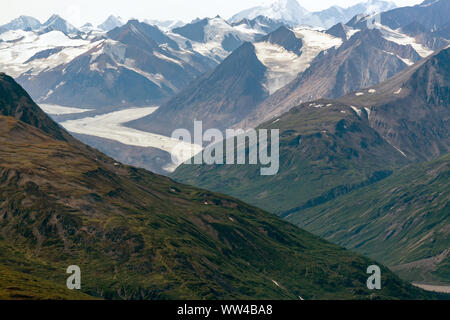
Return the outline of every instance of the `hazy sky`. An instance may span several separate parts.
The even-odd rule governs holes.
[[[226,19],[241,10],[265,3],[269,0],[149,0],[69,0],[65,1],[59,0],[16,0],[12,1],[2,0],[5,4],[0,12],[0,24],[4,24],[21,15],[31,15],[44,22],[51,14],[56,13],[78,27],[87,22],[91,22],[96,25],[102,22],[111,14],[118,15],[126,19],[133,17],[140,19],[154,19],[163,20],[167,19],[189,21],[197,17],[215,16],[219,14]],[[300,4],[309,11],[315,11],[325,9],[333,5],[346,7],[366,0],[299,0]],[[422,2],[424,0],[391,0],[399,6],[412,5]]]

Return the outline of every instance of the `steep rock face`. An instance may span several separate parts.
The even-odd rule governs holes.
[[[365,90],[360,93],[364,94],[344,96],[340,101],[350,102],[357,106],[368,108],[372,111],[369,120],[371,125],[381,136],[401,150],[409,158],[413,160],[430,160],[448,152],[450,148],[449,139],[449,127],[450,75],[449,71],[450,57],[450,46],[429,58],[424,60],[400,73],[391,79],[371,89],[372,94]]]
[[[205,32],[204,28],[208,25],[208,19],[202,19],[202,20],[191,23],[181,27],[175,28],[172,30],[173,32],[181,35],[188,39],[199,42],[204,42],[205,40]]]
[[[403,7],[394,9],[381,14],[381,23],[388,26],[393,29],[404,27],[414,21],[422,25],[429,30],[435,30],[447,24],[448,24],[448,19],[445,13],[450,12],[450,3],[445,0],[426,0],[422,3],[411,7]]]
[[[131,126],[150,131],[164,134],[170,136],[173,130],[180,128],[192,129],[194,120],[202,120],[204,128],[217,128],[222,129],[226,128],[251,112],[251,108],[265,99],[268,95],[264,85],[266,67],[257,59],[254,46],[250,43],[246,43],[235,51],[221,64],[213,71],[201,77],[149,117],[138,120],[130,124]]]
[[[253,41],[261,37],[274,30],[279,23],[268,19],[256,18],[252,20],[245,20],[230,24],[219,16],[212,18],[198,19],[181,27],[172,29],[172,33],[182,36],[192,42],[194,47],[202,48],[214,46],[214,50],[217,54],[226,56],[239,47],[246,41]]]
[[[245,25],[256,30],[259,30],[266,34],[268,34],[283,26],[287,25],[281,21],[273,20],[264,16],[257,16],[256,18],[252,19],[245,18],[241,20],[234,22],[231,23],[232,26],[240,26]]]
[[[366,267],[376,262],[359,256],[322,240],[272,215],[234,199],[183,185],[144,170],[122,165],[94,150],[88,148],[73,140],[56,139],[30,124],[37,123],[44,131],[46,119],[37,122],[39,108],[31,101],[29,106],[36,114],[23,122],[9,115],[20,115],[21,101],[29,99],[11,79],[3,75],[0,79],[1,96],[0,109],[5,115],[0,115],[0,249],[0,272],[16,280],[14,289],[22,292],[22,298],[38,298],[21,278],[24,272],[44,296],[74,299],[72,295],[57,295],[65,281],[67,266],[76,263],[83,272],[83,294],[110,299],[271,299],[290,299],[363,298],[428,298],[432,296],[403,282],[383,266],[382,270],[386,284],[375,296],[366,286]],[[1,287],[0,296],[9,296],[11,289]],[[2,101],[17,103],[12,105]]]
[[[0,72],[0,80],[1,84],[0,89],[0,106],[1,104],[0,114],[4,116],[12,117],[29,124],[41,130],[53,138],[60,140],[65,140],[70,136],[54,122],[38,107],[34,103],[28,94],[19,86],[16,83],[12,78]]]
[[[247,127],[253,127],[277,114],[282,114],[299,103],[320,98],[336,98],[356,90],[374,85],[388,79],[407,67],[412,61],[417,62],[422,58],[411,45],[402,45],[386,39],[379,29],[366,29],[356,33],[338,48],[329,50],[319,55],[305,72],[300,73],[293,81],[273,94],[254,110],[256,112],[236,126]]]
[[[301,54],[301,50],[303,46],[302,41],[296,37],[294,32],[283,26],[266,36],[260,39],[259,41],[266,41],[271,43],[282,47],[289,51],[293,52],[297,54]]]

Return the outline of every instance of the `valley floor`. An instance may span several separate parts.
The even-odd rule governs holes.
[[[437,292],[442,293],[450,293],[450,286],[443,286],[431,285],[414,283],[412,284],[427,291]]]
[[[142,108],[132,108],[84,118],[64,121],[60,123],[65,129],[72,133],[82,134],[107,139],[119,142],[123,144],[137,147],[156,148],[172,154],[178,163],[168,163],[164,169],[170,172],[174,171],[179,164],[191,158],[193,154],[201,151],[201,147],[193,144],[185,143],[173,138],[147,132],[127,127],[123,124],[150,115],[158,109],[158,107],[144,107]],[[88,110],[56,106],[48,107],[48,105],[43,105],[43,110],[52,115],[57,115],[83,112]]]

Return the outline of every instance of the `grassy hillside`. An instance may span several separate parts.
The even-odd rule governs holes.
[[[414,165],[399,171],[387,179],[353,192],[321,205],[291,213],[286,219],[330,240],[341,245],[376,259],[392,267],[405,278],[419,282],[442,284],[450,283],[450,171],[450,154],[433,161]]]
[[[407,159],[393,147],[379,136],[377,132],[370,127],[367,118],[361,117],[347,104],[329,100],[321,100],[303,104],[278,118],[264,124],[259,128],[280,129],[280,172],[273,176],[260,176],[260,166],[252,165],[228,165],[224,166],[194,165],[181,165],[171,177],[182,182],[229,194],[252,204],[281,215],[298,208],[311,205],[310,201],[322,198],[327,200],[389,176],[393,170],[409,163]]]
[[[28,273],[34,277],[44,278],[59,284],[65,284],[65,267],[74,264],[80,265],[83,273],[83,293],[106,298],[147,299],[275,298],[280,299],[295,299],[301,296],[306,299],[345,298],[369,298],[373,295],[386,298],[412,298],[421,293],[405,284],[385,269],[385,290],[373,293],[365,289],[365,268],[373,262],[324,241],[274,216],[230,198],[179,184],[145,171],[120,165],[106,164],[87,157],[67,143],[51,139],[40,131],[8,117],[0,117],[1,156],[0,175],[0,243],[10,249],[1,262],[16,270],[24,263],[20,256],[29,260]]]
[[[385,179],[411,163],[435,159],[450,152],[450,81],[450,48],[446,48],[402,72],[389,80],[375,87],[359,91],[338,100],[320,100],[304,103],[286,113],[263,124],[259,128],[280,129],[280,172],[273,176],[261,176],[259,165],[181,165],[172,176],[176,180],[237,197],[251,204],[275,213],[339,244],[349,246],[391,265],[402,264],[435,256],[441,260],[444,248],[448,248],[449,229],[448,222],[448,195],[445,191],[448,187],[448,174],[441,175],[439,181],[419,178],[415,181],[412,177],[427,173],[426,168],[417,167],[414,172],[392,178],[385,184],[380,184]],[[402,266],[400,273],[413,280],[448,281],[448,267],[440,263],[444,269],[412,272],[412,266]],[[360,205],[359,198],[350,198],[358,190],[367,190],[371,185],[383,187],[377,193],[359,194],[375,210],[367,217],[368,207]],[[390,184],[395,182],[401,186],[418,187],[407,191],[405,198],[399,199],[389,196]],[[336,212],[337,200],[347,206],[338,213],[339,219],[331,214],[324,220],[317,216],[319,208]],[[368,235],[352,224],[359,220],[354,217],[360,217],[359,222],[372,226]],[[422,248],[422,243],[434,242],[431,246]],[[448,164],[448,158],[443,158],[443,162]]]

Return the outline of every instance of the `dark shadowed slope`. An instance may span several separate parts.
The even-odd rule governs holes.
[[[433,161],[414,165],[399,171],[387,179],[348,194],[324,204],[290,213],[286,219],[334,242],[383,262],[391,267],[406,279],[420,283],[450,284],[450,192],[450,154]]]
[[[197,79],[186,89],[177,95],[153,114],[148,117],[140,119],[129,125],[147,131],[159,133],[170,136],[173,130],[180,128],[193,129],[194,120],[202,120],[204,127],[223,129],[237,122],[251,112],[252,108],[268,97],[268,93],[264,86],[266,68],[257,58],[253,44],[247,42],[235,51],[213,71]]]

